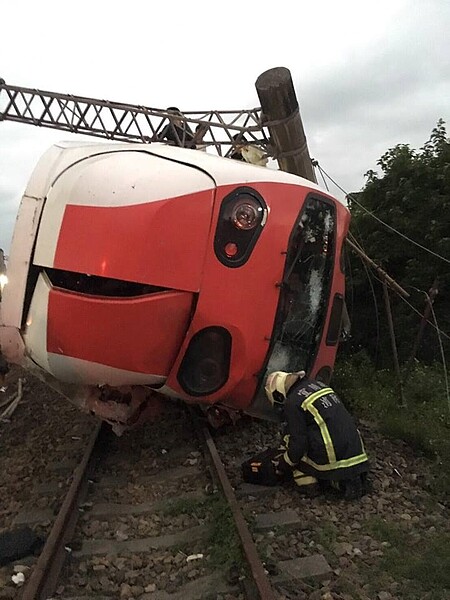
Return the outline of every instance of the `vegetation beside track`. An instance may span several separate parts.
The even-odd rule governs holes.
[[[164,510],[164,514],[171,516],[185,513],[190,514],[194,514],[200,518],[204,518],[208,517],[211,527],[208,541],[211,546],[211,550],[209,564],[212,569],[228,570],[236,565],[241,565],[246,563],[242,553],[241,545],[234,522],[231,510],[221,493],[214,493],[205,498],[188,500],[182,499],[172,503]]]
[[[444,500],[450,496],[450,405],[444,362],[449,373],[450,283],[450,240],[446,218],[450,204],[450,140],[443,120],[439,119],[423,147],[415,151],[406,144],[398,144],[384,153],[377,162],[378,171],[370,170],[366,173],[367,183],[361,191],[348,197],[352,217],[349,236],[409,294],[408,298],[402,297],[396,288],[389,293],[398,356],[404,382],[403,393],[407,406],[401,408],[397,374],[392,370],[393,361],[392,344],[378,272],[372,270],[353,253],[348,254],[346,262],[347,304],[352,324],[352,336],[341,348],[332,384],[353,412],[361,417],[375,421],[384,434],[405,441],[431,460],[427,473],[421,473],[426,487]],[[433,299],[433,305],[427,304],[427,292]]]
[[[397,379],[394,372],[387,370],[376,370],[365,353],[362,352],[350,359],[341,359],[337,362],[333,380],[333,384],[347,406],[355,415],[375,422],[382,433],[392,438],[404,440],[417,452],[421,453],[429,459],[429,472],[420,474],[425,487],[444,501],[450,497],[450,413],[447,401],[445,381],[442,365],[430,365],[416,364],[412,369],[403,387],[407,406],[401,408]]]
[[[424,535],[418,536],[402,527],[399,523],[389,522],[378,517],[373,517],[367,521],[366,526],[374,537],[384,543],[386,549],[379,566],[380,570],[403,582],[403,593],[405,597],[414,598],[423,598],[425,594],[432,594],[433,599],[445,589],[450,590],[450,534],[432,528]]]
[[[387,370],[376,370],[366,354],[362,352],[350,359],[341,359],[337,362],[333,384],[348,407],[357,417],[372,421],[380,431],[388,437],[406,442],[416,454],[424,456],[424,472],[417,474],[419,484],[433,494],[429,497],[430,511],[439,502],[447,506],[450,495],[450,413],[447,401],[445,380],[442,365],[425,365],[416,363],[403,385],[406,407],[400,407],[397,379],[394,372]],[[365,568],[361,564],[361,572],[372,591],[379,589],[386,578],[393,578],[400,583],[396,592],[398,597],[416,600],[444,598],[450,587],[450,533],[434,525],[419,534],[407,522],[372,515],[362,526],[369,535],[383,544],[383,554],[378,564]],[[336,537],[336,529],[322,533],[321,543],[326,547],[332,545]]]

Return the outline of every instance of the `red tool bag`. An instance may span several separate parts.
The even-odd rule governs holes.
[[[244,482],[252,484],[270,486],[279,485],[282,481],[282,476],[277,475],[275,465],[276,461],[282,454],[278,448],[274,449],[268,449],[258,454],[242,463],[242,477]]]

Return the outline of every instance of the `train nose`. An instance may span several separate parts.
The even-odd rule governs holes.
[[[59,379],[79,383],[121,385],[163,382],[167,376],[183,341],[200,286],[212,215],[215,187],[210,177],[199,170],[140,151],[123,151],[89,157],[73,165],[58,177],[48,192],[39,226],[33,263],[39,274],[29,309],[24,338],[28,351],[37,363]]]

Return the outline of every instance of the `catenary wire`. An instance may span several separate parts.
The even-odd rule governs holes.
[[[313,162],[313,166],[318,169],[323,181],[325,187],[328,192],[329,192],[329,188],[323,173],[318,162],[314,161]]]
[[[426,322],[432,326],[437,332],[443,368],[446,389],[446,393],[448,408],[450,413],[450,394],[447,369],[444,350],[441,337],[442,335],[450,340],[450,337],[438,327],[437,319],[435,313],[434,309],[427,292],[418,289],[413,286],[408,286],[420,292],[424,293],[430,302],[430,308],[433,316],[434,324],[427,319]],[[393,291],[399,296],[401,300],[405,302],[413,311],[423,318],[424,316],[420,311],[416,310],[405,298],[394,289]],[[373,273],[373,277],[383,284],[382,280]]]
[[[439,344],[443,367],[446,389],[447,402],[449,411],[450,413],[450,394],[447,369],[444,350],[442,342],[442,335],[448,337],[444,332],[439,329],[436,316],[434,309],[433,304],[429,295],[426,291],[420,289],[414,286],[408,286],[420,293],[424,294],[428,302],[433,318],[438,337]]]
[[[417,309],[405,298],[398,291],[393,288],[390,288],[395,294],[399,296],[399,298],[409,306],[416,314],[422,318],[424,318],[424,314]],[[450,336],[445,333],[445,332],[433,323],[430,320],[426,319],[427,324],[431,325],[439,334],[450,340]],[[383,284],[383,281],[375,274],[373,274],[373,277]],[[405,286],[408,287],[415,287],[413,286]],[[422,290],[417,290],[425,293]],[[418,288],[413,288],[416,289]]]
[[[355,197],[344,189],[317,163],[317,167],[319,168],[320,172],[327,176],[329,180],[349,198],[353,202],[382,225],[411,243],[432,255],[449,264],[450,264],[450,260],[428,248],[415,241],[396,229],[385,222],[365,207],[361,203],[357,201]]]
[[[380,328],[379,309],[373,282],[371,277],[371,273],[368,268],[364,260],[359,256],[360,259],[363,266],[370,286],[375,308],[376,330],[376,344],[375,363],[377,363],[378,359],[380,336]],[[362,246],[358,242],[354,236],[350,231],[349,236],[355,244],[363,250]]]
[[[438,333],[438,337],[441,355],[444,374],[446,389],[447,403],[449,412],[450,414],[450,395],[448,377],[446,363],[444,350],[440,333],[440,331],[437,325],[437,321],[433,305],[430,300],[429,295],[425,292],[427,296],[430,306],[434,321],[435,321],[436,329]]]
[[[376,328],[376,346],[375,361],[376,365],[378,360],[379,347],[380,335],[379,314],[379,310],[374,287],[370,272],[367,266],[361,257],[360,257],[368,279],[371,290],[375,308]]]
[[[389,229],[415,245],[442,260],[450,264],[449,260],[416,242],[389,225],[383,221],[366,208],[354,198],[354,196],[348,193],[331,178],[321,167],[318,162],[316,165],[320,172],[324,180],[324,174],[349,198],[367,213]],[[413,286],[408,286],[426,295],[429,301],[434,323],[426,319],[426,322],[436,330],[438,338],[443,367],[445,380],[447,401],[449,411],[450,413],[450,394],[447,369],[444,350],[442,342],[442,336],[450,338],[446,333],[439,328],[435,312],[428,293]],[[370,285],[376,308],[377,330],[377,352],[378,350],[378,309],[376,301],[376,297],[367,266],[361,258],[369,280]],[[422,318],[425,316],[400,294],[395,290],[393,291],[417,314]],[[364,251],[362,245],[358,243],[354,235],[349,232],[349,236],[352,240],[360,249]],[[383,283],[381,279],[375,274],[371,275],[381,283]]]
[[[416,314],[422,318],[425,316],[409,302],[400,294],[393,288],[390,288],[416,313]],[[357,241],[354,235],[349,232],[349,238],[351,238],[352,242],[365,252],[364,248],[363,248],[362,244]],[[448,339],[450,338],[444,331],[436,327],[430,320],[426,320],[426,322],[438,331],[442,335]],[[427,293],[422,290],[410,285],[406,285],[405,287],[409,287],[421,293]],[[376,275],[373,276],[381,283],[384,282]]]
[[[390,288],[416,313],[416,314],[422,318],[425,316],[418,310],[400,294],[394,288]],[[442,335],[449,340],[450,338],[445,332],[434,325],[431,321],[427,319],[426,322],[434,328]],[[355,245],[365,252],[362,244],[358,242],[353,234],[349,231],[349,236]],[[410,285],[405,286],[416,290],[421,293],[427,293],[421,290]],[[381,283],[384,283],[376,274],[372,275]]]

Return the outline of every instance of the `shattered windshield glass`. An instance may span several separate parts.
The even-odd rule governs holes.
[[[335,237],[335,210],[333,205],[324,200],[310,197],[295,226],[290,239],[274,334],[275,342],[267,368],[269,372],[274,370],[293,371],[301,369],[308,371],[314,359],[322,334],[330,293],[333,268]]]

